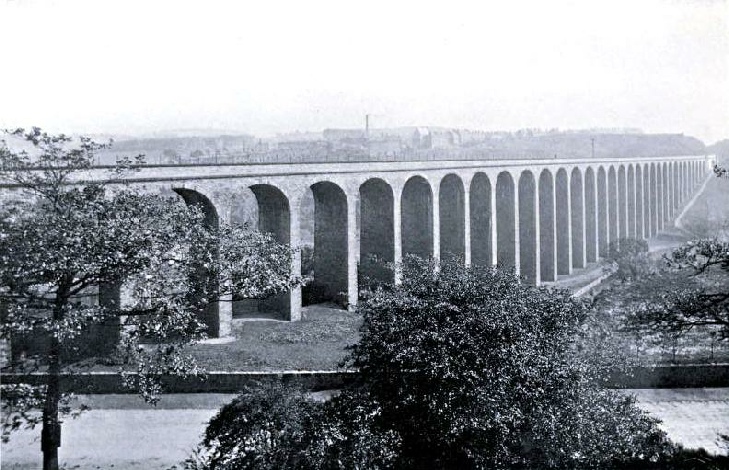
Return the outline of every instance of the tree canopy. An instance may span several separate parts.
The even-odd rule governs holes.
[[[493,268],[465,267],[456,260],[438,265],[413,258],[403,269],[402,284],[373,292],[357,307],[363,318],[360,342],[353,347],[345,366],[358,370],[360,381],[325,403],[312,407],[286,407],[277,390],[248,391],[211,421],[204,444],[206,452],[201,468],[274,468],[283,461],[294,468],[609,468],[636,463],[647,465],[670,453],[670,446],[654,421],[636,407],[632,397],[601,388],[603,367],[579,349],[579,340],[586,315],[585,305],[565,291],[529,286],[513,274]],[[297,425],[303,422],[316,424],[297,432]]]
[[[0,335],[13,341],[32,334],[45,345],[35,358],[14,357],[13,371],[40,369],[48,374],[48,384],[39,388],[4,385],[4,404],[4,432],[26,423],[34,424],[41,419],[27,409],[38,405],[42,396],[44,468],[57,468],[57,448],[60,442],[59,403],[59,374],[78,359],[79,338],[97,324],[118,330],[119,344],[112,352],[127,374],[128,384],[137,386],[145,398],[153,402],[159,397],[161,374],[189,375],[201,372],[184,349],[193,342],[206,337],[205,310],[227,293],[245,297],[262,297],[286,290],[299,281],[290,276],[290,248],[275,243],[269,235],[222,223],[216,228],[204,223],[204,216],[199,207],[185,205],[180,198],[144,193],[122,181],[125,172],[133,171],[135,161],[120,161],[105,178],[89,179],[95,152],[108,146],[84,137],[76,140],[64,135],[51,135],[37,129],[12,131],[0,147],[0,179],[3,203],[0,207]],[[111,290],[110,301],[101,299]]]

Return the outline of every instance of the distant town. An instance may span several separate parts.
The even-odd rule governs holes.
[[[638,129],[626,128],[598,128],[579,130],[542,129],[532,128],[515,131],[479,131],[453,128],[412,126],[391,128],[325,129],[320,132],[297,132],[278,135],[272,138],[259,138],[253,135],[239,134],[216,135],[209,130],[172,131],[164,135],[143,138],[123,137],[116,139],[112,149],[98,154],[97,164],[113,164],[119,157],[144,154],[146,165],[157,165],[181,164],[186,165],[231,163],[235,164],[360,161],[471,159],[520,159],[615,157],[642,157],[698,154],[708,151],[705,144],[698,139],[680,134],[647,134]]]

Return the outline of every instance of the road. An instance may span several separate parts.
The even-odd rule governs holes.
[[[167,395],[157,408],[151,408],[132,395],[81,396],[81,400],[94,408],[80,417],[63,424],[63,444],[59,452],[60,461],[70,469],[86,470],[103,468],[160,470],[173,468],[185,459],[199,442],[207,421],[214,415],[219,406],[231,400],[234,395],[222,394]],[[662,427],[673,440],[689,448],[703,447],[713,453],[726,452],[717,442],[718,432],[729,434],[729,388],[714,389],[662,389],[626,391],[637,395],[641,407],[663,420]],[[9,444],[2,445],[2,470],[27,470],[41,468],[39,429],[31,431],[22,431],[13,436]]]

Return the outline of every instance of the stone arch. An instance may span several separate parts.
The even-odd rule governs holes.
[[[652,222],[651,195],[651,188],[650,165],[646,164],[642,165],[643,171],[643,215],[644,239],[650,239],[653,233]]]
[[[650,214],[651,236],[654,236],[657,232],[659,228],[658,221],[657,205],[658,191],[658,183],[656,179],[656,167],[655,163],[650,163],[650,206]]]
[[[605,168],[601,166],[598,168],[597,181],[598,218],[597,226],[598,232],[598,244],[599,254],[602,258],[607,256],[607,250],[610,238],[609,223],[609,206],[607,184],[607,176]]]
[[[512,175],[508,171],[504,171],[498,174],[496,185],[496,209],[497,231],[497,264],[505,269],[516,268],[517,264],[516,209],[516,189]]]
[[[241,203],[234,205],[231,209],[231,223],[250,224],[260,232],[270,234],[277,243],[289,245],[291,240],[290,231],[291,227],[290,216],[290,205],[288,197],[276,186],[268,184],[254,184],[247,188],[254,199],[253,204],[246,204],[248,197],[244,193],[240,199]],[[290,320],[291,308],[291,296],[289,292],[260,299],[245,299],[233,294],[232,313],[233,317],[245,317],[270,316]]]
[[[627,235],[631,238],[638,238],[636,235],[636,186],[635,171],[633,165],[629,163],[627,171]]]
[[[217,229],[219,225],[219,218],[218,211],[209,198],[196,190],[187,188],[173,188],[174,192],[181,196],[187,206],[195,206],[199,207],[203,214],[203,219],[202,223],[207,227],[213,229]],[[218,280],[212,273],[210,269],[200,265],[196,270],[192,284],[192,295],[199,296],[206,296],[210,298],[214,297],[219,290]],[[205,308],[198,313],[200,319],[206,326],[208,335],[212,337],[218,337],[225,334],[226,326],[221,325],[220,310],[220,306],[218,302],[209,302]]]
[[[492,186],[488,176],[484,173],[479,172],[474,175],[470,185],[470,209],[469,207],[471,222],[471,261],[473,265],[489,266],[493,264],[492,255],[492,230],[493,216],[491,209]]]
[[[540,277],[542,281],[555,281],[557,273],[556,269],[555,248],[556,244],[555,227],[555,203],[554,182],[552,174],[548,169],[544,169],[539,176],[539,201],[540,241],[539,245],[540,249]]]
[[[258,230],[264,233],[270,233],[277,242],[283,244],[290,244],[290,206],[288,198],[278,187],[267,184],[256,184],[249,187],[256,199],[258,212],[258,219],[257,226]]]
[[[557,172],[555,177],[556,219],[557,247],[556,253],[557,265],[557,273],[561,275],[566,275],[571,273],[571,236],[570,193],[570,184],[567,172],[564,168],[560,168]]]
[[[596,188],[595,173],[592,167],[588,167],[585,172],[584,182],[585,198],[584,204],[585,204],[585,241],[586,250],[585,254],[586,262],[596,262],[598,254],[597,239],[597,193]]]
[[[433,193],[429,182],[423,176],[413,176],[405,183],[402,193],[402,215],[401,219],[402,233],[402,249],[404,254],[416,255],[425,258],[433,257]]]
[[[575,167],[570,174],[570,212],[572,256],[572,268],[582,268],[586,265],[584,261],[585,257],[584,249],[585,247],[584,220],[584,191],[583,187],[582,174],[579,168]]]
[[[617,177],[617,174],[614,166],[610,166],[608,173],[608,222],[609,238],[610,242],[616,241],[619,237],[619,203]]]
[[[394,196],[392,188],[388,183],[379,178],[371,178],[359,186],[360,204],[360,263],[359,267],[360,281],[369,279],[377,283],[385,282],[389,283],[393,281],[393,273],[391,269],[387,268],[386,263],[394,263]]]
[[[636,195],[635,200],[635,222],[636,238],[639,239],[645,238],[644,211],[644,189],[642,165],[638,164],[635,167],[635,191]]]
[[[671,169],[673,181],[673,210],[676,215],[678,213],[678,209],[681,205],[681,185],[678,167],[678,162],[673,162],[671,165]]]
[[[662,230],[664,226],[664,200],[665,192],[664,187],[663,174],[661,164],[660,162],[655,165],[656,171],[656,186],[657,184],[656,201],[657,224],[656,226],[657,230]]]
[[[173,188],[174,192],[181,196],[187,205],[200,207],[204,217],[203,222],[208,228],[217,228],[219,225],[219,217],[217,209],[208,197],[196,190],[187,188]]]
[[[618,199],[617,197],[618,205],[618,238],[628,238],[627,198],[626,170],[624,165],[619,165],[617,177],[618,191]]]
[[[521,173],[519,179],[518,202],[519,212],[519,260],[520,272],[528,284],[536,285],[539,281],[539,274],[538,270],[539,262],[538,245],[539,247],[537,217],[537,199],[536,184],[533,172],[526,170]]]
[[[333,302],[340,306],[345,306],[348,288],[347,194],[338,184],[327,181],[313,183],[305,192],[301,202],[301,234],[304,251],[302,255],[302,274],[311,276],[311,281],[302,289],[303,305],[308,305],[325,302]]]
[[[439,192],[439,212],[440,222],[439,226],[440,234],[440,258],[445,259],[450,256],[463,258],[465,255],[465,215],[464,186],[460,177],[453,172],[444,176],[440,183]]]
[[[672,181],[670,176],[668,167],[668,163],[664,162],[661,164],[663,172],[662,177],[664,190],[664,194],[662,200],[663,204],[664,224],[668,224],[672,217],[672,205],[670,202],[672,197],[671,193],[672,193],[671,183]]]

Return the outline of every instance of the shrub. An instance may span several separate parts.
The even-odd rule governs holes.
[[[673,449],[654,421],[636,407],[633,398],[599,387],[603,367],[580,353],[578,342],[587,307],[566,291],[526,286],[513,274],[491,268],[465,268],[459,262],[444,262],[438,267],[423,260],[410,260],[403,268],[403,284],[373,292],[358,307],[364,318],[360,343],[353,347],[346,365],[359,370],[359,382],[324,404],[313,404],[300,393],[277,391],[243,395],[213,420],[205,438],[213,456],[236,466],[212,466],[204,468],[466,468],[621,468],[625,465],[648,465],[671,456]]]
[[[484,267],[465,268],[458,262],[442,263],[439,270],[422,260],[405,264],[402,285],[389,291],[380,290],[359,307],[364,317],[361,342],[353,348],[349,365],[358,369],[369,392],[382,408],[379,425],[396,431],[402,440],[397,468],[577,468],[602,467],[614,461],[656,457],[667,449],[663,433],[656,428],[655,422],[634,406],[631,399],[599,388],[597,371],[602,369],[578,354],[577,339],[586,314],[585,305],[565,291],[523,285],[514,274]]]
[[[643,278],[655,273],[657,269],[654,262],[650,257],[648,251],[649,249],[647,241],[641,239],[625,238],[621,238],[611,242],[608,246],[608,253],[606,260],[608,263],[608,270],[612,271],[614,276],[622,282],[628,282]]]
[[[378,413],[378,408],[368,395],[350,391],[325,402],[317,401],[300,389],[278,383],[250,386],[231,403],[224,406],[210,422],[200,449],[185,463],[188,470],[215,469],[278,469],[287,468],[312,469],[391,468],[400,441],[393,431],[380,432],[371,424]]]

